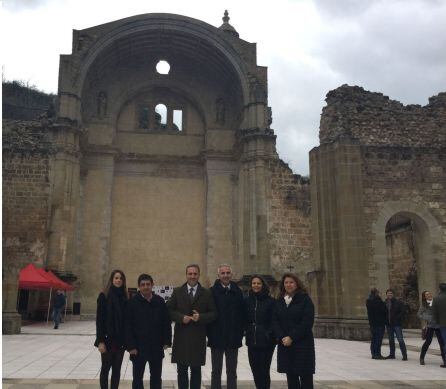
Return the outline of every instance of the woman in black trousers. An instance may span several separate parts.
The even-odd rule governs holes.
[[[272,330],[272,317],[275,301],[269,294],[269,288],[264,278],[258,275],[253,275],[250,280],[250,287],[248,296],[245,300],[246,320],[246,344],[248,348],[248,354],[249,362],[257,389],[270,389],[270,368],[275,346],[275,342]]]
[[[96,338],[95,345],[101,353],[101,360],[100,385],[101,389],[108,389],[108,378],[110,369],[112,369],[111,384],[111,389],[118,389],[120,380],[120,373],[124,352],[124,345],[125,333],[124,322],[126,310],[126,304],[128,300],[128,295],[125,276],[123,272],[119,270],[113,270],[104,291],[99,294],[97,301],[96,330]]]
[[[432,307],[433,297],[431,291],[423,291],[421,304],[418,313],[418,317],[424,322],[423,326],[425,333],[425,341],[421,348],[420,361],[420,365],[425,365],[425,356],[430,345],[432,341],[435,332],[440,348],[441,355],[443,360],[443,364],[446,364],[445,350],[445,346],[441,334],[439,326],[434,322],[432,312]]]
[[[313,389],[313,375],[315,372],[315,352],[314,339],[312,331],[314,320],[314,306],[303,284],[295,274],[291,273],[285,273],[282,278],[280,284],[280,295],[278,301],[276,302],[273,317],[273,330],[278,342],[277,364],[279,373],[286,373],[287,377],[288,389]]]

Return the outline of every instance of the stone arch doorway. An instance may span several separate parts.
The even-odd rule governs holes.
[[[386,289],[390,287],[394,289],[398,298],[402,299],[408,306],[409,313],[406,325],[410,327],[415,327],[419,324],[415,314],[419,306],[420,295],[423,290],[431,290],[435,292],[439,283],[437,267],[442,255],[441,238],[441,228],[439,224],[426,207],[408,202],[387,202],[383,207],[376,222],[372,228],[374,234],[373,251],[371,278],[371,286],[377,286],[384,293]]]

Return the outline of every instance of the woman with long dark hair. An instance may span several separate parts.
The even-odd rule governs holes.
[[[446,364],[445,350],[445,346],[441,334],[439,325],[434,321],[432,311],[433,294],[429,291],[422,291],[422,297],[421,304],[418,312],[418,316],[423,322],[423,330],[425,334],[425,341],[422,346],[421,350],[420,359],[420,365],[426,365],[424,360],[428,349],[432,341],[434,332],[436,336],[440,347],[441,355],[443,360],[443,364]]]
[[[108,389],[108,378],[110,369],[112,369],[111,382],[110,389],[118,389],[120,380],[120,373],[124,352],[124,341],[125,336],[124,319],[128,297],[125,274],[120,270],[113,270],[110,275],[109,279],[105,288],[99,295],[97,301],[96,330],[96,338],[95,345],[101,353],[101,360],[100,385],[101,389]]]
[[[287,377],[288,389],[313,389],[313,375],[315,372],[315,352],[314,339],[312,329],[314,321],[314,305],[303,284],[295,273],[285,273],[282,277],[280,284],[280,295],[278,300],[275,305],[273,317],[273,331],[278,342],[277,365],[279,373],[286,373]]]
[[[246,344],[248,348],[248,357],[254,380],[257,389],[270,389],[270,368],[275,346],[275,340],[272,330],[272,317],[275,301],[269,294],[269,287],[264,278],[258,275],[251,276],[249,284],[250,286],[248,295],[245,299],[246,329]]]

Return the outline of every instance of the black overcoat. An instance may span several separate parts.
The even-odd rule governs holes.
[[[275,304],[273,316],[273,330],[278,342],[277,365],[278,372],[283,373],[291,373],[299,375],[315,374],[315,352],[314,339],[312,329],[314,321],[314,306],[312,301],[308,294],[302,293],[297,293],[293,298],[288,307],[282,297]],[[283,346],[281,339],[289,335],[293,341],[291,346],[287,347]]]
[[[246,325],[245,334],[246,344],[248,347],[263,348],[271,348],[275,343],[275,338],[272,329],[272,319],[274,307],[276,301],[265,290],[257,294],[251,292],[250,292],[248,297],[245,298],[245,309]]]
[[[382,299],[378,296],[370,296],[366,301],[366,305],[369,324],[373,327],[384,327],[386,323],[386,312],[387,314],[386,306]]]
[[[164,356],[164,346],[170,346],[172,334],[171,323],[166,304],[163,298],[153,293],[150,302],[146,299],[138,292],[128,303],[126,327],[126,349],[129,351],[137,348],[139,355],[150,360],[162,359]]]
[[[189,366],[198,366],[205,365],[206,357],[206,326],[215,319],[217,315],[214,301],[211,292],[198,284],[197,291],[192,302],[190,300],[188,295],[187,284],[174,289],[173,293],[167,304],[171,318],[175,323],[175,328],[172,355],[172,363],[177,363]],[[199,322],[190,322],[184,325],[183,320],[184,315],[192,315],[192,310],[196,310],[200,315]]]
[[[214,284],[210,289],[214,299],[217,310],[217,319],[208,326],[208,346],[222,349],[229,348],[238,348],[242,346],[242,341],[245,323],[245,317],[244,300],[242,290],[231,280],[229,289],[225,289],[221,284],[220,280],[216,280]]]
[[[107,323],[107,317],[111,316],[115,318],[115,315],[108,315],[108,309],[110,309],[107,298],[102,291],[97,298],[96,325],[96,338],[94,344],[97,348],[100,343],[104,343],[108,349],[113,344],[118,347],[124,347],[125,339],[125,315],[128,301],[124,299],[119,299],[119,303],[121,304],[121,320],[117,323]],[[119,328],[118,333],[110,333],[109,328]]]

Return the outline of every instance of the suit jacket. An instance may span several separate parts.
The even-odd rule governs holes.
[[[198,284],[196,293],[191,303],[188,293],[187,285],[186,283],[180,287],[175,288],[172,295],[167,304],[171,319],[175,322],[174,337],[172,353],[172,363],[177,363],[190,366],[200,366],[205,364],[206,356],[206,325],[216,319],[216,307],[211,292]],[[194,309],[200,314],[200,318],[198,322],[190,322],[184,325],[183,320],[185,315],[191,315]]]

